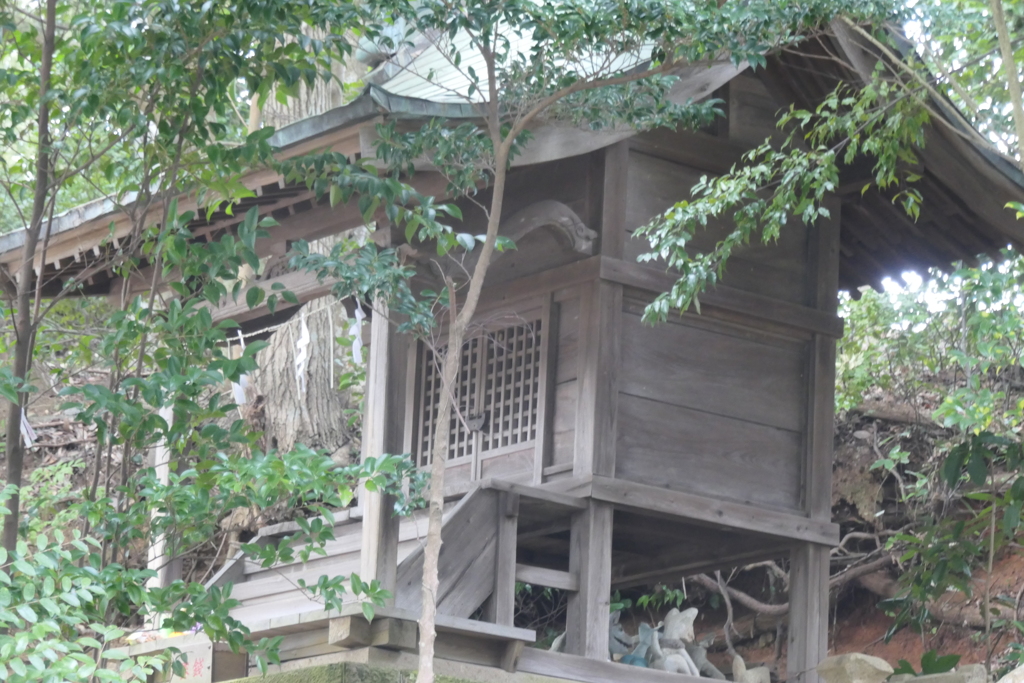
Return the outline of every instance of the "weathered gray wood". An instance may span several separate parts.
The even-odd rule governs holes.
[[[558,303],[558,342],[556,362],[556,383],[560,384],[577,378],[577,372],[579,341],[580,300],[579,295]]]
[[[601,254],[612,257],[622,258],[624,243],[627,236],[626,227],[627,194],[629,190],[629,140],[623,140],[604,149],[603,195],[601,229]]]
[[[540,367],[542,382],[538,397],[536,435],[536,449],[534,460],[533,484],[539,485],[543,482],[544,468],[553,461],[554,434],[553,425],[555,405],[556,376],[558,361],[560,305],[553,301],[553,297],[549,295],[545,299],[542,314],[541,354]]]
[[[787,661],[787,680],[796,683],[817,683],[820,679],[815,669],[818,663],[827,656],[829,588],[829,546],[813,544],[801,544],[790,553],[790,594],[789,643]]]
[[[407,336],[397,334],[389,319],[386,306],[379,304],[377,313],[372,317],[366,395],[366,413],[363,423],[362,459],[379,458],[386,454],[402,452],[405,442],[407,365],[410,358],[409,348],[413,341]],[[363,513],[361,563],[360,577],[367,581],[376,579],[384,589],[392,590],[396,579],[400,519],[394,515],[394,498],[379,491],[370,491],[364,487],[359,494]]]
[[[482,488],[490,489],[517,494],[523,498],[541,501],[570,510],[585,510],[588,504],[586,500],[581,497],[558,492],[553,490],[525,485],[499,480],[491,480],[480,483]]]
[[[485,607],[486,620],[501,625],[513,625],[515,613],[516,558],[519,505],[519,494],[501,491],[497,498],[498,517],[497,546],[495,557],[495,571],[494,590]]]
[[[575,430],[579,395],[578,381],[574,379],[569,381],[558,384],[555,389],[554,412],[552,427],[552,464],[562,465],[567,464],[572,468],[574,457],[576,434]]]
[[[608,659],[608,621],[610,610],[611,568],[613,515],[613,506],[593,499],[588,508],[574,515],[570,535],[570,572],[579,578],[579,590],[569,595],[566,619],[567,630],[566,652],[594,659]]]
[[[497,492],[477,487],[453,509],[442,528],[442,546],[439,558],[440,587],[437,596],[438,613],[464,617],[470,616],[493,591],[497,532]],[[395,605],[400,609],[415,610],[420,605],[423,558],[423,551],[421,547],[399,566],[395,592]]]
[[[574,476],[586,476],[593,474],[612,475],[615,470],[615,449],[618,403],[618,378],[621,348],[622,286],[602,281],[588,295],[582,308],[580,326],[581,347],[578,382],[578,397],[575,432]]]
[[[590,485],[591,494],[596,500],[609,502],[626,509],[662,514],[677,518],[687,518],[690,522],[767,534],[779,538],[833,545],[839,542],[839,525],[798,515],[743,504],[718,500],[709,497],[616,479],[594,476]]]
[[[721,286],[700,295],[701,309],[720,308],[749,316],[754,321],[763,320],[825,335],[834,338],[840,338],[843,333],[843,322],[841,318],[807,307]],[[662,271],[636,264],[601,257],[600,275],[602,279],[654,292],[668,291],[676,280],[675,276]]]
[[[773,538],[766,548],[764,543],[757,547],[748,537],[730,544],[719,542],[705,545],[698,553],[691,548],[681,551],[676,551],[657,557],[644,557],[622,562],[613,562],[612,587],[616,590],[650,585],[660,581],[678,581],[679,577],[733,567],[778,558],[790,548],[789,544]]]
[[[729,82],[729,132],[728,136],[731,141],[744,147],[754,147],[764,142],[765,138],[772,138],[784,133],[776,127],[776,113],[781,105],[774,100],[760,81],[754,75],[742,75]]]
[[[534,585],[559,589],[569,591],[579,591],[579,580],[578,576],[568,572],[540,567],[531,566],[518,563],[515,567],[515,580],[521,582]]]
[[[416,622],[404,619],[390,618],[375,619],[371,625],[371,646],[403,651],[414,652],[418,649],[418,626]]]
[[[617,439],[618,453],[615,477],[628,481],[748,504],[766,506],[802,512],[801,477],[804,455],[802,432],[777,428],[702,411],[623,394],[619,400],[621,425]]]
[[[248,655],[244,652],[233,653],[226,644],[215,643],[213,647],[211,678],[212,683],[218,683],[237,679],[247,675]]]
[[[498,478],[525,483],[532,483],[534,480],[537,451],[536,441],[530,441],[515,445],[516,450],[493,456],[486,454],[481,455],[479,462],[481,479]]]
[[[243,581],[245,576],[245,552],[239,551],[236,555],[227,561],[214,575],[206,584],[207,587],[222,586],[229,583],[234,584]]]
[[[482,291],[477,313],[483,314],[500,309],[514,309],[524,302],[533,299],[557,289],[590,282],[597,278],[600,265],[600,256],[591,257],[526,277],[504,283],[499,287],[486,288]]]
[[[345,647],[366,646],[370,644],[371,638],[371,624],[364,619],[356,616],[346,616],[329,620],[329,627],[328,642],[334,645]]]
[[[439,631],[435,643],[435,658],[439,659],[465,663],[483,667],[500,668],[508,643],[479,639],[462,635],[456,635]]]
[[[628,313],[622,317],[623,353],[619,384],[622,393],[799,432],[803,430],[805,422],[806,388],[804,382],[805,349],[803,344],[769,345],[687,324],[687,319],[655,326],[643,325],[639,315]],[[625,421],[619,431],[630,428]]]
[[[500,663],[500,668],[508,672],[513,673],[517,670],[518,664],[524,648],[524,642],[518,641],[511,641],[505,644]]]
[[[811,280],[811,297],[808,302],[809,306],[828,313],[835,313],[838,306],[839,255],[842,205],[839,197],[829,197],[824,202],[824,206],[830,213],[830,218],[821,217],[811,230],[808,251],[808,276]]]
[[[748,149],[744,146],[730,142],[727,138],[713,136],[705,133],[676,130],[659,129],[638,134],[629,141],[631,150],[698,170],[698,177],[702,172],[723,173],[728,171],[731,165],[739,161],[743,153]],[[688,191],[693,182],[680,188],[684,192]],[[637,226],[630,223],[630,229]]]
[[[832,499],[832,461],[834,442],[835,340],[816,334],[812,340],[808,361],[808,406],[804,485],[806,510],[813,518],[826,520],[830,518]],[[840,228],[840,207],[838,199],[832,198],[825,204],[831,214],[830,220],[820,220],[811,240],[811,261],[815,278],[813,303],[818,309],[832,313],[837,308]]]

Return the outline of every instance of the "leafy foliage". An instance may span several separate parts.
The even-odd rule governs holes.
[[[893,441],[875,464],[899,479],[912,524],[889,538],[888,548],[897,553],[903,568],[903,593],[883,605],[897,616],[895,627],[921,625],[928,616],[928,605],[950,588],[971,594],[973,573],[991,554],[1018,538],[1024,494],[1021,430],[1024,423],[1024,400],[1020,398],[1019,381],[1024,340],[1024,318],[1021,311],[1024,260],[1016,253],[1006,252],[1004,261],[945,273],[937,271],[917,286],[879,293],[864,291],[859,301],[845,300],[841,306],[850,324],[839,350],[836,403],[841,410],[856,408],[867,395],[886,395],[917,408],[925,419],[932,417],[941,429],[934,446],[935,457],[924,460],[902,449],[899,438]]]

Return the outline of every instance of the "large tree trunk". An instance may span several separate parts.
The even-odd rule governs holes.
[[[246,415],[264,432],[263,443],[265,449],[290,450],[297,444],[328,451],[337,462],[349,463],[359,452],[359,424],[350,409],[358,409],[358,401],[348,392],[338,390],[341,374],[355,370],[351,345],[338,343],[338,337],[347,337],[350,323],[344,307],[331,295],[304,304],[291,320],[272,334],[268,346],[257,354],[259,369],[250,378]],[[306,362],[304,368],[296,368],[296,357],[302,355],[303,325],[308,332],[308,342],[305,346]],[[354,390],[361,393],[361,386]]]

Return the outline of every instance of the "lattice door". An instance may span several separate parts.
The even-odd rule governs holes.
[[[450,422],[448,460],[478,457],[490,451],[526,443],[537,438],[538,404],[541,387],[541,323],[540,319],[492,331],[467,341],[462,350],[460,370],[455,390],[455,400]],[[423,344],[417,356],[418,389],[416,437],[417,461],[421,467],[429,464],[442,392],[441,361]]]

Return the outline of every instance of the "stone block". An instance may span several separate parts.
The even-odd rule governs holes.
[[[851,653],[826,658],[817,667],[817,672],[826,683],[883,683],[893,672],[893,668],[884,660],[873,656],[857,653]]]

